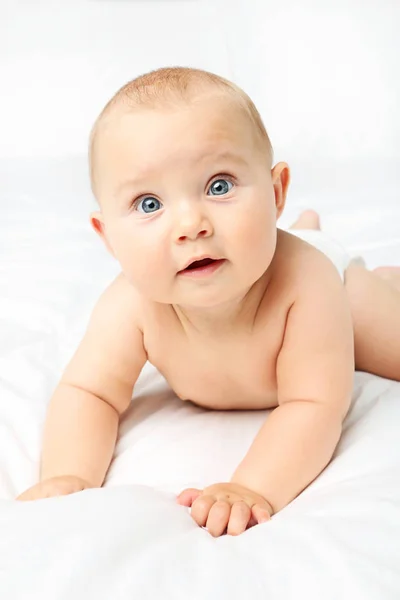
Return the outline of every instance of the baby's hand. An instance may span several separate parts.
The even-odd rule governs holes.
[[[19,496],[18,495],[17,500],[25,501],[29,501],[52,497],[72,494],[92,487],[85,481],[75,476],[58,476],[43,481],[35,485],[28,489]]]
[[[206,527],[212,536],[217,537],[221,535],[227,530],[227,535],[239,535],[249,527],[269,520],[273,513],[273,509],[263,497],[239,484],[231,483],[220,483],[208,487],[202,490],[192,488],[182,491],[177,498],[178,503],[185,506],[191,507],[191,515],[199,526]]]

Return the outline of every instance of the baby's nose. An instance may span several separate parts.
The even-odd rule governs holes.
[[[202,237],[209,237],[213,231],[212,225],[208,217],[200,209],[194,208],[184,211],[183,211],[176,215],[174,237],[176,242],[179,243],[183,242],[189,239],[193,240]]]
[[[185,235],[183,234],[179,236],[177,240],[178,242],[182,242],[188,239],[196,239],[199,237],[207,237],[210,235],[208,231],[209,230],[204,229],[200,231],[195,235]]]

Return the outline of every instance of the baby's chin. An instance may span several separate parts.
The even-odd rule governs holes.
[[[231,287],[226,286],[222,289],[202,289],[194,290],[190,293],[181,294],[177,294],[172,297],[166,303],[174,306],[178,306],[188,310],[203,311],[213,313],[213,311],[223,316],[225,308],[228,312],[232,307],[241,303],[247,295],[254,282],[246,283],[247,284],[240,286],[236,285]]]
[[[144,300],[160,304],[198,309],[218,309],[241,301],[258,281],[262,279],[268,265],[252,265],[244,271],[236,271],[233,276],[219,277],[217,273],[211,278],[175,281],[169,286],[159,287],[153,283],[149,285],[149,279],[138,278],[126,276]]]
[[[195,309],[208,309],[217,308],[234,300],[236,296],[233,294],[229,295],[225,293],[222,297],[220,294],[201,293],[197,292],[182,294],[173,294],[169,295],[161,294],[147,294],[143,291],[141,296],[151,302],[173,306],[185,307]]]
[[[159,290],[150,290],[147,288],[134,286],[140,294],[142,299],[159,304],[183,307],[199,310],[217,309],[222,306],[230,304],[244,295],[242,291],[236,288],[231,290],[225,289],[224,290],[199,288],[184,292],[166,293]]]

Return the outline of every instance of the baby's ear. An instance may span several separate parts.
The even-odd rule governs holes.
[[[90,214],[90,222],[92,227],[95,231],[100,237],[105,245],[109,253],[114,257],[116,257],[115,252],[107,237],[105,225],[104,221],[104,217],[100,211],[96,211]]]
[[[272,170],[271,173],[275,196],[276,214],[277,220],[281,215],[285,206],[287,193],[290,181],[290,170],[288,164],[283,162],[278,162]]]

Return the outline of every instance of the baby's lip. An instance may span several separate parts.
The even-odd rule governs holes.
[[[213,261],[222,260],[224,260],[220,257],[215,257],[211,255],[202,255],[195,257],[191,258],[179,272],[186,270],[190,265],[196,262],[207,260]]]

